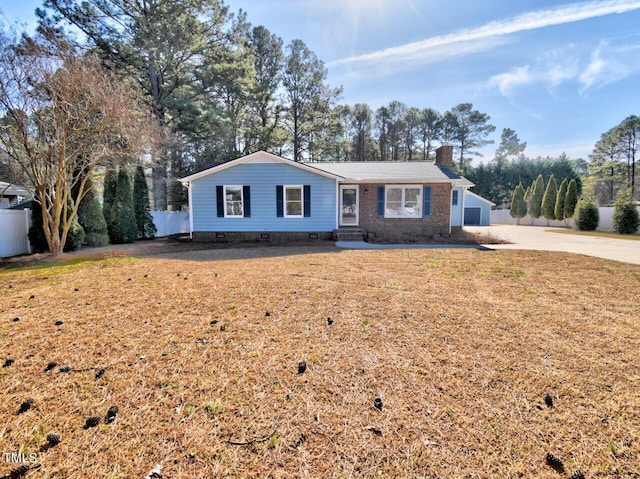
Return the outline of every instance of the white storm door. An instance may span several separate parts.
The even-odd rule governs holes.
[[[357,226],[359,223],[359,187],[356,185],[340,185],[339,226]]]

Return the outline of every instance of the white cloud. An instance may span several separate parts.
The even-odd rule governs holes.
[[[550,65],[543,74],[551,87],[555,87],[565,81],[575,78],[578,70],[578,64],[569,60],[566,63]]]
[[[552,157],[558,157],[564,153],[571,159],[581,158],[587,160],[593,149],[595,143],[593,139],[581,138],[575,139],[577,140],[558,143],[528,143],[526,151],[527,156],[532,158],[549,156]]]
[[[580,54],[571,48],[551,52],[544,57],[537,59],[533,65],[518,66],[506,72],[492,76],[486,84],[490,87],[497,87],[504,96],[512,96],[517,93],[518,88],[526,85],[541,84],[546,85],[551,94],[562,83],[574,81],[580,85],[580,93],[584,93],[591,88],[599,88],[622,80],[633,74],[640,73],[640,44],[631,44],[612,46],[603,41],[589,54],[589,59],[580,61]]]
[[[514,88],[518,86],[522,86],[533,82],[537,79],[532,74],[528,65],[524,66],[518,67],[512,69],[508,72],[493,76],[489,81],[489,86],[497,86],[503,95],[509,96]]]
[[[579,75],[579,63],[577,58],[570,52],[553,51],[542,57],[537,59],[533,65],[527,65],[515,67],[506,72],[495,75],[490,78],[488,82],[489,87],[497,87],[502,94],[506,96],[512,96],[517,92],[518,88],[535,84],[545,84],[550,91],[551,91],[562,83],[569,80],[574,79]]]
[[[448,58],[449,52],[457,45],[464,43],[480,41],[525,31],[574,22],[597,17],[640,9],[640,0],[598,0],[588,2],[578,3],[559,8],[529,12],[507,19],[490,22],[477,28],[461,30],[450,34],[435,36],[419,41],[360,55],[339,59],[328,63],[328,67],[361,64],[393,63],[398,64],[409,61],[414,62],[427,60],[431,61]]]
[[[590,61],[587,67],[579,76],[579,81],[582,86],[580,91],[583,92],[594,87],[598,88],[621,80],[635,73],[640,72],[640,45],[628,45],[615,47],[611,47],[605,42],[603,42],[592,52]]]
[[[406,71],[411,70],[416,66],[421,66],[441,62],[443,58],[450,59],[457,57],[466,56],[490,50],[494,48],[499,44],[505,44],[506,40],[494,38],[495,39],[483,39],[479,41],[459,42],[455,44],[438,46],[431,49],[427,52],[417,51],[406,52],[401,60],[395,57],[383,59],[375,63],[370,63],[358,66],[360,68],[350,68],[350,74],[354,77],[368,76],[371,70],[375,69],[377,73],[386,74],[396,74],[401,71]]]

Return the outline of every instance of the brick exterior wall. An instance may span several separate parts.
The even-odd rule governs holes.
[[[364,232],[368,241],[377,242],[396,242],[400,243],[428,241],[435,239],[449,237],[451,191],[452,187],[449,183],[426,185],[432,187],[431,206],[431,215],[425,218],[389,218],[379,217],[377,213],[377,188],[384,184],[361,184],[359,189],[360,211],[360,227]]]
[[[271,244],[279,244],[291,242],[320,242],[334,240],[334,232],[193,232],[193,241],[198,242],[229,243],[249,242]]]
[[[435,161],[436,165],[440,166],[444,166],[449,168],[453,168],[453,146],[449,145],[444,145],[439,147],[436,151],[436,156]]]

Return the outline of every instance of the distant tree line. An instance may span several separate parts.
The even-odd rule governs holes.
[[[420,109],[395,101],[374,111],[366,104],[340,105],[341,88],[328,85],[325,65],[299,38],[284,46],[282,39],[262,26],[251,26],[244,12],[234,13],[220,0],[156,0],[149,2],[123,2],[119,0],[44,0],[44,8],[37,10],[40,31],[50,37],[74,38],[64,29],[71,26],[82,33],[81,47],[96,53],[107,67],[127,83],[136,85],[143,94],[150,112],[167,134],[160,149],[152,158],[154,209],[163,210],[168,206],[177,207],[184,198],[175,179],[258,150],[268,151],[300,161],[405,161],[429,159],[437,145],[444,143],[456,145],[458,162],[461,169],[484,146],[492,142],[486,137],[495,130],[488,115],[475,110],[471,103],[463,103],[442,114],[431,108]]]
[[[506,209],[510,207],[513,193],[518,184],[531,185],[540,175],[548,182],[551,176],[558,178],[565,178],[569,181],[574,179],[579,192],[582,186],[581,173],[586,173],[586,162],[582,160],[571,160],[567,155],[563,154],[556,158],[551,157],[539,158],[529,158],[525,156],[526,142],[521,142],[516,132],[508,127],[502,131],[500,144],[496,150],[494,158],[488,162],[479,164],[475,166],[468,165],[460,172],[476,185],[473,191],[495,203],[497,209]]]

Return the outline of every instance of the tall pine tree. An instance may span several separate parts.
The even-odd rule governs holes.
[[[110,223],[111,225],[111,211],[115,200],[117,183],[117,173],[115,167],[109,166],[106,170],[103,187],[103,214],[108,230],[109,237],[111,238]]]
[[[137,228],[137,239],[154,239],[157,230],[150,212],[148,186],[146,181],[143,167],[138,165],[135,173],[133,191],[133,203]]]

